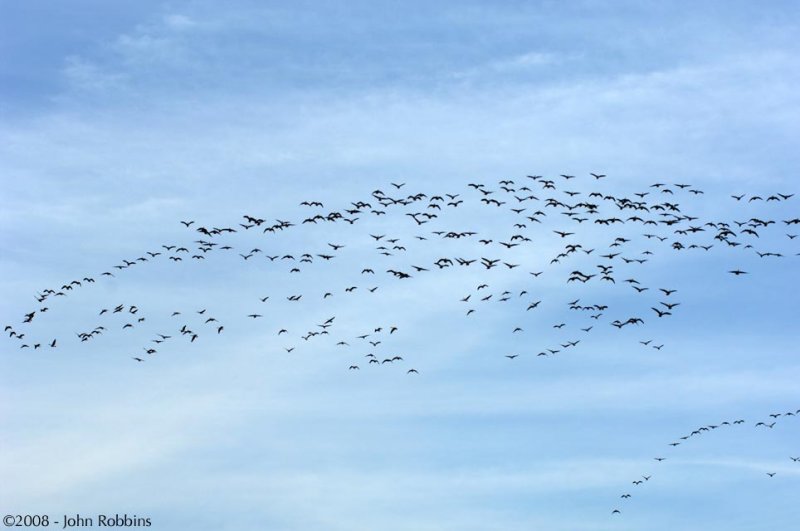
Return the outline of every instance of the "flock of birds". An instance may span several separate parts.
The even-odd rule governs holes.
[[[351,248],[361,251],[370,243],[370,262],[351,272],[364,280],[335,289],[254,296],[238,319],[261,324],[270,304],[282,304],[270,312],[282,312],[286,304],[323,309],[333,299],[358,296],[377,297],[385,283],[396,282],[408,290],[415,280],[440,277],[454,271],[480,271],[482,281],[467,288],[455,304],[468,322],[490,305],[505,304],[503,308],[522,317],[507,330],[514,337],[525,335],[534,313],[550,314],[542,308],[567,308],[570,318],[548,323],[547,328],[558,338],[533,350],[527,340],[523,349],[502,355],[512,362],[521,357],[551,358],[585,346],[592,333],[605,326],[611,330],[640,330],[649,322],[673,318],[681,308],[679,287],[648,282],[638,273],[661,253],[704,253],[729,249],[765,260],[784,260],[792,253],[782,249],[764,248],[760,242],[794,241],[800,218],[774,219],[768,215],[748,215],[738,220],[700,220],[680,203],[703,197],[704,191],[687,183],[656,183],[626,196],[581,189],[581,179],[566,174],[551,178],[531,174],[520,180],[501,180],[493,185],[470,183],[463,189],[441,194],[408,193],[405,183],[393,183],[339,209],[328,211],[321,200],[306,200],[299,205],[307,212],[290,221],[247,213],[235,224],[220,227],[182,219],[179,224],[195,238],[191,243],[165,243],[139,256],[124,259],[105,271],[70,280],[59,287],[41,289],[36,295],[37,306],[23,313],[20,322],[6,325],[5,333],[23,349],[37,350],[64,345],[67,339],[33,334],[25,328],[43,319],[58,299],[69,299],[102,279],[123,277],[128,271],[161,262],[178,268],[182,262],[201,262],[221,259],[241,261],[242,267],[266,267],[285,271],[289,275],[342,273],[337,265]],[[207,308],[175,309],[168,315],[148,315],[135,304],[117,303],[96,310],[97,321],[74,333],[77,343],[93,342],[111,332],[140,328],[157,319],[157,329],[129,357],[138,364],[149,361],[179,339],[190,345],[208,335],[225,334],[225,324]],[[349,337],[337,331],[335,314],[296,332],[283,325],[272,331],[289,355],[302,345],[323,341],[353,357],[343,365],[347,371],[397,366],[411,376],[421,371],[405,363],[408,356],[389,347],[399,328],[387,318]],[[317,235],[324,230],[325,242],[315,248],[280,250],[270,246],[270,237],[300,229]],[[584,290],[588,294],[560,304],[541,298],[542,275],[563,281],[566,291]],[[762,195],[733,195],[732,200],[752,206],[789,202],[795,194],[775,193]],[[333,226],[370,226],[355,242],[329,241]],[[706,432],[745,424],[741,418],[697,428],[671,444],[674,448]],[[611,291],[625,304],[582,299]],[[740,278],[751,273],[733,260],[725,274]],[[665,343],[652,339],[638,340],[643,348],[661,350]],[[587,181],[602,189],[607,175],[591,173]],[[650,481],[649,473],[634,481],[638,487]],[[784,234],[767,239],[761,237],[780,228]],[[771,429],[775,422],[760,421],[756,427]],[[800,409],[781,415],[800,416]],[[493,222],[483,221],[487,209]]]

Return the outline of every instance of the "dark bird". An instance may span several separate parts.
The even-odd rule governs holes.
[[[669,315],[672,315],[671,312],[667,311],[662,311],[654,307],[650,308],[655,311],[658,315],[659,318]]]

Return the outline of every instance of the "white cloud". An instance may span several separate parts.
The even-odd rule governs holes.
[[[187,16],[180,14],[169,14],[164,17],[164,21],[165,25],[172,29],[179,30],[186,30],[196,26],[197,24],[193,19]]]
[[[68,56],[65,61],[65,65],[61,71],[70,87],[83,91],[89,91],[95,93],[107,93],[117,91],[125,87],[126,75],[118,73],[109,73],[96,64],[89,61],[78,56]]]
[[[575,56],[541,51],[533,51],[493,61],[464,70],[457,71],[452,74],[453,78],[460,80],[488,78],[493,78],[501,74],[536,74],[538,79],[546,67],[555,66],[575,59]]]

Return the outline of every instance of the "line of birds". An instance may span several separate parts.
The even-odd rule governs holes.
[[[748,425],[746,420],[741,417],[735,420],[731,419],[696,427],[668,444],[669,448],[674,449],[692,440],[719,429],[720,430],[739,426],[743,427]],[[773,429],[778,423],[778,418],[796,417],[800,417],[800,409],[795,409],[790,411],[773,413],[769,414],[767,419],[758,421],[751,424],[755,429]],[[642,475],[631,481],[631,485],[638,486],[643,485],[653,477],[652,472],[648,475]],[[619,496],[620,499],[627,500],[633,497],[630,492],[625,492]],[[652,459],[658,463],[666,462],[668,457],[658,456]],[[612,516],[623,513],[619,508],[614,508],[611,512]],[[764,474],[770,478],[776,477],[778,472],[767,472]],[[800,463],[800,457],[788,456],[792,462]]]

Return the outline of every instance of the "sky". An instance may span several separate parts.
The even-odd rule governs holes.
[[[800,6],[795,2],[347,2],[73,1],[68,3],[0,1],[0,323],[28,336],[0,341],[0,513],[98,516],[117,513],[150,518],[153,529],[320,530],[716,530],[795,529],[800,513],[795,502],[800,476],[800,418],[782,415],[799,409],[797,345],[797,252],[798,196],[771,202],[748,199],[798,191]],[[652,229],[670,240],[645,239],[643,226],[576,223],[545,203],[550,196],[570,205],[591,193],[677,203],[693,224],[774,219],[730,248],[708,231],[679,238],[714,248],[673,250],[671,227]],[[566,282],[574,268],[593,273],[615,237],[624,237],[622,256],[646,256],[647,264],[614,263],[616,282]],[[526,185],[537,198],[518,207],[547,212],[540,225],[510,211]],[[425,200],[375,215],[380,195],[399,198],[420,192]],[[236,228],[237,232],[211,236],[218,248],[199,252],[200,226]],[[301,223],[306,217],[348,208],[359,221]],[[598,249],[550,264],[568,242]],[[35,298],[74,280],[82,286],[40,303]],[[609,305],[599,320],[567,303]],[[477,259],[470,267],[432,265],[440,257]],[[481,267],[481,256],[521,264],[517,269]],[[511,250],[497,244],[516,232],[532,240]],[[332,317],[329,337],[301,338]],[[423,226],[404,214],[418,210],[439,215]],[[662,319],[650,307],[664,302],[681,303]],[[609,322],[633,316],[646,322],[617,329]],[[435,230],[477,232],[461,239],[441,238]],[[403,360],[369,365],[368,352]],[[162,245],[188,247],[180,263]],[[650,290],[639,294],[622,280],[632,277]],[[426,207],[436,194],[446,199],[440,211]],[[603,214],[619,215],[609,200],[599,200]],[[394,237],[404,249],[375,250]],[[194,342],[178,331],[183,324],[199,335]],[[246,230],[246,214],[266,221]],[[277,220],[295,226],[264,233]],[[385,270],[394,268],[414,277],[400,280]],[[482,203],[485,197],[506,201],[500,208]],[[702,195],[674,187],[685,182]],[[103,333],[80,341],[99,325]]]

